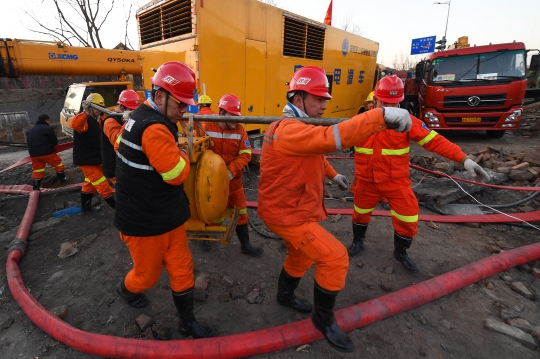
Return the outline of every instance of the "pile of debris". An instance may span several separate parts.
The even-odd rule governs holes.
[[[525,153],[513,154],[509,154],[491,147],[487,147],[467,156],[484,168],[491,169],[496,172],[508,174],[509,178],[515,181],[512,185],[517,186],[537,185],[540,181],[540,161],[535,159],[526,159]],[[415,156],[411,158],[411,162],[425,168],[431,169],[451,175],[456,171],[464,171],[463,165],[452,161],[443,162],[432,156]]]
[[[540,130],[540,102],[524,106],[524,110],[521,124],[520,129],[516,132],[523,136],[531,136],[537,134]]]

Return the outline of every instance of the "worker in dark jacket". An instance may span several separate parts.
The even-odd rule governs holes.
[[[92,211],[92,200],[93,194],[97,192],[106,202],[111,208],[115,209],[115,201],[112,188],[103,173],[100,138],[100,129],[98,121],[104,114],[89,105],[92,103],[101,107],[105,106],[103,97],[97,93],[91,93],[82,104],[83,111],[73,117],[71,121],[71,125],[74,131],[73,163],[79,167],[85,176],[85,182],[81,189],[81,210],[88,213]]]
[[[28,146],[28,150],[31,157],[32,165],[33,190],[40,190],[41,181],[44,176],[46,163],[54,168],[58,178],[62,184],[66,183],[69,179],[65,176],[64,165],[61,159],[53,148],[59,143],[54,130],[50,125],[50,119],[48,115],[44,114],[39,116],[35,126],[28,131],[26,135]]]

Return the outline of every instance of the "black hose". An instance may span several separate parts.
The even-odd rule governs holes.
[[[484,207],[501,208],[505,208],[514,207],[526,202],[527,202],[536,197],[540,194],[540,192],[534,192],[534,193],[518,201],[512,203],[499,205],[478,205]],[[540,182],[533,186],[535,187],[540,186]]]
[[[258,229],[254,224],[252,220],[248,214],[248,222],[251,228],[258,234],[263,237],[278,240],[282,240],[281,238],[271,234],[266,233]]]

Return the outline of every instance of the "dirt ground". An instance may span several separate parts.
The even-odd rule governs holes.
[[[130,308],[114,291],[116,284],[132,267],[129,254],[112,223],[113,211],[101,200],[101,210],[89,215],[76,214],[30,234],[28,251],[19,264],[24,282],[32,295],[48,310],[63,306],[67,308],[66,322],[80,330],[122,337],[166,340],[183,338],[176,330],[178,318],[172,300],[165,271],[156,287],[147,291],[151,305],[141,310]],[[486,318],[501,320],[501,309],[506,310],[536,326],[540,326],[540,281],[525,267],[507,271],[415,309],[349,333],[358,350],[351,354],[337,353],[324,341],[313,342],[301,350],[294,348],[256,357],[266,358],[539,358],[539,351],[529,349],[508,336],[486,329],[483,324]],[[420,222],[418,235],[408,253],[420,268],[420,274],[409,274],[393,257],[393,230],[389,218],[373,217],[367,233],[366,250],[359,256],[351,259],[346,287],[337,298],[337,310],[393,292],[489,256],[485,245],[517,247],[540,241],[540,231],[501,224],[485,224],[477,228],[456,224]],[[214,242],[210,252],[201,251],[197,242],[190,242],[196,277],[207,275],[208,285],[204,302],[196,302],[196,316],[222,336],[267,328],[309,318],[278,305],[276,301],[277,281],[287,249],[280,240],[264,238],[252,230],[251,243],[264,248],[264,254],[257,259],[242,255],[236,235],[228,248]],[[57,358],[86,359],[95,357],[77,351],[49,337],[32,323],[14,300],[7,284],[4,265],[0,269],[0,358]],[[540,138],[537,134],[508,134],[500,139],[490,139],[480,132],[449,134],[445,136],[471,154],[489,145],[513,153],[525,152],[527,156],[539,158]],[[0,203],[0,243],[3,249],[14,237],[13,230],[23,217],[27,199],[2,196]],[[79,205],[79,192],[41,196],[34,221],[35,225],[50,220],[57,206]],[[348,247],[352,239],[351,216],[341,216],[320,223]],[[485,203],[510,203],[529,194],[485,189],[476,196]],[[0,184],[30,184],[30,164],[0,175]],[[257,200],[258,169],[251,166],[245,185],[248,200]],[[0,168],[4,168],[26,155],[24,151],[4,147],[0,156]],[[301,282],[296,294],[311,301],[313,294],[313,268]],[[82,182],[82,173],[72,165],[70,151],[61,152],[71,183]],[[352,180],[354,167],[352,159],[330,160],[335,169]],[[142,312],[156,321],[153,331],[142,333],[135,320]],[[63,242],[78,242],[79,253],[63,259],[58,257]],[[508,282],[521,281],[535,296],[529,300],[511,290]],[[353,203],[327,199],[327,208],[351,208]],[[48,167],[43,187],[57,187],[52,170]],[[336,198],[347,196],[329,183],[327,190]],[[258,227],[263,228],[255,210],[249,209],[249,216]],[[411,144],[412,155],[426,154],[419,146]],[[258,290],[258,297],[252,305],[245,297]],[[540,209],[540,201],[532,200],[526,204],[529,208]],[[5,249],[0,252],[0,263],[7,261]],[[519,208],[511,208],[509,212],[520,212]],[[237,299],[228,297],[231,290]],[[432,213],[422,207],[421,213]]]

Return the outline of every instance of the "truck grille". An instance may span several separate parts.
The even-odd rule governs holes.
[[[445,96],[443,104],[445,108],[473,107],[501,106],[504,106],[506,99],[506,94],[486,94],[482,95],[462,96]],[[471,106],[469,103],[469,99],[474,96],[478,97],[481,101],[475,106]]]
[[[324,48],[325,32],[326,28],[314,23],[312,24],[287,14],[284,16],[283,49],[283,55],[287,56],[311,59],[322,60]]]
[[[138,20],[141,45],[147,44],[171,38],[178,36],[192,33],[192,7],[191,0],[179,0],[168,2],[161,6],[138,15]]]
[[[482,124],[493,124],[497,123],[500,119],[500,117],[482,117],[480,122],[471,123],[467,123],[467,125],[477,125],[481,123]],[[451,118],[445,117],[445,122],[448,124],[453,123],[451,124],[458,123],[462,124],[462,119],[461,117],[457,118]]]

